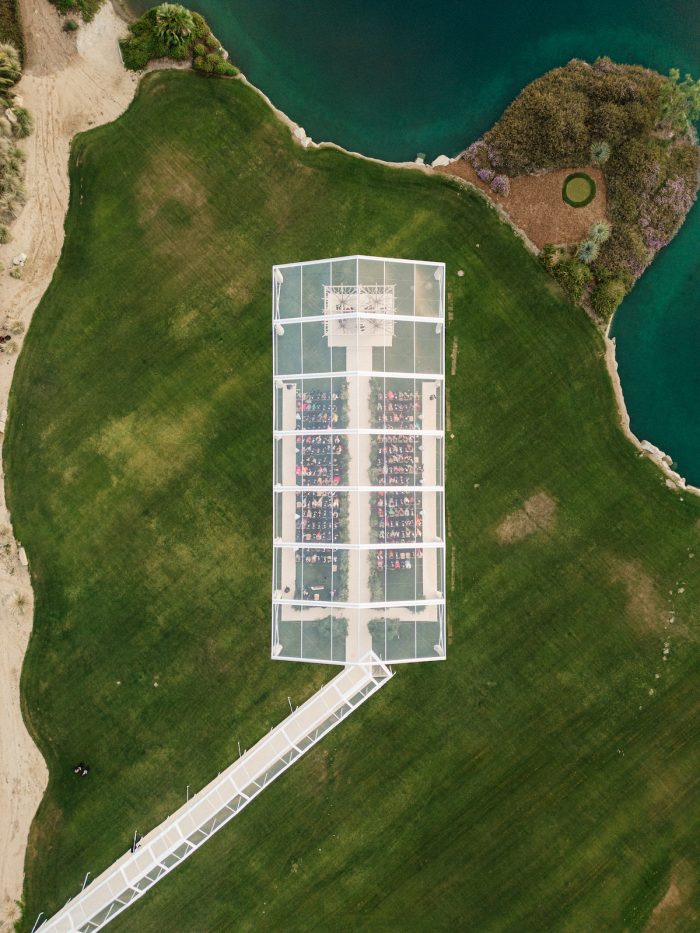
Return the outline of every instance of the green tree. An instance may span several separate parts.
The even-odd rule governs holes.
[[[193,35],[194,27],[194,22],[191,12],[181,5],[169,3],[162,3],[155,10],[155,34],[168,48],[178,49],[185,45]]]
[[[690,74],[686,74],[681,82],[679,69],[674,68],[669,71],[669,77],[662,86],[660,94],[660,110],[662,122],[679,132],[685,132],[695,122],[700,118],[700,80],[694,81]]]

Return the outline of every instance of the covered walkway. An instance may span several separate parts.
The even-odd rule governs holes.
[[[218,830],[233,818],[268,785],[393,676],[391,671],[370,652],[359,664],[348,666],[178,810],[141,840],[134,851],[127,852],[51,918],[34,925],[44,933],[92,933],[102,928],[197,849]]]

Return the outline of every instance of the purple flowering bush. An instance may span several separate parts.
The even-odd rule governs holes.
[[[506,196],[510,193],[510,182],[507,176],[503,175],[496,175],[491,182],[491,188],[495,193]]]

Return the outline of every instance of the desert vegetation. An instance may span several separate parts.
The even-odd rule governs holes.
[[[25,137],[31,132],[32,126],[31,116],[27,110],[21,106],[14,89],[22,74],[20,53],[14,45],[5,42],[0,44],[0,242],[7,242],[9,235],[7,226],[15,217],[24,200],[23,168],[24,156],[16,141]]]
[[[125,66],[134,70],[142,70],[150,60],[168,58],[182,62],[191,62],[193,68],[203,73],[221,76],[234,76],[240,72],[228,60],[228,55],[201,15],[191,12],[182,5],[170,3],[163,3],[150,10],[129,27],[130,35],[120,43]]]
[[[17,4],[17,0],[0,0],[0,43],[6,42],[12,44],[22,55],[24,50],[24,45]]]
[[[104,0],[50,0],[56,7],[61,14],[68,14],[79,15],[83,21],[88,22],[93,19],[96,13],[101,6]],[[76,29],[78,25],[74,19],[69,21],[76,23]],[[67,31],[74,31],[69,27]]]
[[[609,235],[603,240],[589,239],[569,249],[554,244],[543,252],[543,261],[574,301],[581,302],[601,320],[607,320],[658,251],[676,234],[697,194],[699,157],[693,125],[700,114],[700,83],[687,74],[682,81],[676,69],[666,77],[646,68],[616,64],[608,58],[599,58],[592,64],[577,59],[548,73],[525,88],[490,131],[468,148],[461,157],[473,165],[480,179],[538,173],[572,166],[599,165],[607,186]]]

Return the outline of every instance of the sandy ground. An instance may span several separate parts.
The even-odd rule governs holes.
[[[588,166],[582,169],[596,181],[596,195],[588,206],[574,209],[563,201],[561,194],[565,177],[575,171],[581,171],[581,168],[566,168],[539,175],[518,176],[511,179],[511,189],[507,197],[494,194],[488,185],[480,180],[472,166],[460,158],[435,169],[440,172],[455,175],[473,184],[504,210],[514,225],[525,233],[528,239],[540,249],[548,244],[573,244],[584,238],[591,224],[606,217],[606,189],[603,175],[599,168]]]
[[[13,280],[5,270],[1,275],[0,323],[8,319],[21,321],[26,331],[33,313],[53,274],[64,240],[63,224],[68,203],[68,155],[71,136],[92,126],[111,121],[126,109],[135,92],[138,78],[122,69],[116,37],[126,28],[107,3],[89,26],[82,26],[74,37],[62,32],[60,18],[46,0],[21,0],[20,4],[27,49],[26,68],[17,91],[34,117],[35,131],[22,145],[26,153],[27,204],[11,229],[13,241],[0,248],[0,259],[7,271],[14,256],[24,252],[28,256],[22,281]],[[47,770],[43,759],[26,730],[20,710],[19,675],[32,624],[33,600],[29,574],[9,531],[10,517],[5,506],[4,483],[0,493],[0,931],[9,931],[17,914],[15,903],[21,895],[26,844],[30,824],[47,783]],[[0,430],[4,430],[8,394],[17,354],[0,354]],[[23,336],[14,338],[21,348]]]
[[[531,496],[524,502],[522,507],[506,516],[496,528],[496,536],[501,543],[510,543],[518,541],[537,532],[552,530],[555,524],[556,502],[546,491],[539,491]]]

